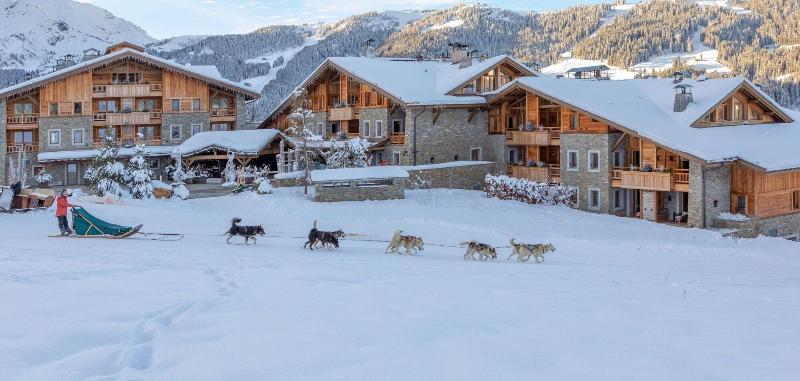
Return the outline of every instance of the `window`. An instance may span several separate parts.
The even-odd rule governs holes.
[[[57,116],[58,114],[58,103],[50,103],[49,106],[49,115],[53,116]]]
[[[14,131],[13,138],[14,136],[14,145],[31,145],[33,142],[33,131]]]
[[[154,110],[155,108],[155,100],[153,99],[139,99],[141,100],[137,100],[137,111],[140,112],[149,112]]]
[[[591,172],[599,172],[600,170],[600,151],[590,150],[588,153],[588,171]]]
[[[228,98],[218,97],[214,98],[212,98],[211,103],[212,110],[213,109],[221,109],[228,108]]]
[[[383,135],[382,126],[382,121],[375,121],[375,137],[380,137]]]
[[[192,136],[198,133],[202,132],[202,124],[192,124],[191,127],[191,132]]]
[[[624,164],[623,156],[623,152],[619,151],[615,151],[613,155],[613,166],[618,167],[622,167]]]
[[[589,207],[592,208],[596,209],[600,207],[600,193],[599,189],[594,188],[590,188],[589,191]]]
[[[75,115],[81,115],[82,113],[82,103],[80,102],[74,102],[73,107],[73,111]]]
[[[83,134],[84,136],[84,130],[82,129],[73,129],[72,132],[72,144],[77,145],[81,145],[84,143],[84,139]]]
[[[225,123],[215,123],[211,125],[211,131],[228,131],[229,129],[229,125]]]
[[[172,99],[171,102],[171,110],[174,112],[179,112],[180,110],[180,100],[178,99]]]
[[[574,113],[571,115],[570,126],[570,130],[577,130],[579,126],[579,115],[578,113]]]
[[[747,213],[747,197],[744,195],[738,195],[736,198],[736,213],[739,214],[746,215]]]
[[[768,230],[768,237],[777,237],[778,235],[778,229],[774,228],[772,228]]]
[[[114,100],[100,100],[102,101],[98,101],[98,111],[101,112],[107,112],[112,113],[116,112],[116,101]]]
[[[153,126],[139,126],[137,129],[137,134],[141,135],[143,140],[156,140],[156,134],[155,132],[157,127]]]
[[[174,125],[170,126],[170,136],[172,140],[180,140],[181,138],[181,126],[179,125]]]
[[[471,148],[470,149],[470,156],[469,156],[471,161],[481,161],[483,160],[482,153],[482,147],[473,147]]]
[[[201,103],[200,104],[200,99],[193,99],[192,102],[192,110],[195,111],[200,111],[200,107]]]
[[[378,152],[374,152],[376,153],[372,155],[372,164],[373,166],[382,165],[384,164],[383,159],[383,153],[379,151]]]
[[[395,165],[399,165],[401,156],[400,152],[395,151],[392,155],[392,164]]]
[[[792,209],[795,210],[800,209],[800,190],[794,190],[792,193]]]
[[[370,121],[364,121],[363,123],[363,127],[362,136],[365,137],[369,137],[370,135]]]
[[[318,135],[323,135],[324,131],[323,130],[323,124],[322,122],[318,122],[316,126],[316,129],[315,134]]]
[[[61,131],[59,130],[50,130],[48,134],[48,141],[49,145],[60,145],[61,143]]]
[[[392,133],[395,134],[404,134],[404,125],[402,120],[393,120],[392,123]]]
[[[16,114],[32,114],[33,112],[33,104],[31,103],[17,103],[13,105],[13,113]]]
[[[578,151],[572,150],[571,150],[567,152],[568,158],[567,163],[567,167],[568,171],[577,171],[578,169]]]
[[[623,191],[619,189],[615,189],[613,194],[614,200],[614,208],[618,210],[622,209],[624,208],[624,204]]]

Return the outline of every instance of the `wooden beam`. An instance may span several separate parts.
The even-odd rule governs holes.
[[[442,110],[441,108],[437,108],[436,110],[435,108],[434,116],[432,122],[433,125],[435,125],[442,112]]]
[[[616,141],[612,147],[611,151],[615,151],[625,138],[629,136],[627,135],[629,134],[623,133]]]
[[[474,118],[474,117],[480,109],[471,109],[470,111],[469,109],[468,123],[471,123]]]

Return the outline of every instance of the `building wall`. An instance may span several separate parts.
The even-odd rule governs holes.
[[[6,107],[7,107],[5,99],[0,99],[0,185],[7,185],[6,173],[7,161],[6,156],[7,148],[6,144],[7,140],[6,117]]]
[[[689,196],[689,225],[695,227],[702,228],[711,227],[716,217],[721,213],[730,211],[730,205],[731,163],[726,163],[721,166],[718,165],[706,166],[702,163],[693,160],[690,161]],[[703,186],[704,168],[705,170],[705,190]],[[705,191],[705,203],[702,197]],[[703,214],[705,210],[705,222],[703,219]]]
[[[800,213],[793,213],[780,216],[757,219],[749,219],[745,221],[738,221],[722,220],[715,217],[713,226],[718,228],[733,229],[737,230],[732,235],[737,237],[748,238],[753,238],[761,235],[783,237],[795,234],[800,234]]]
[[[607,134],[581,134],[572,133],[561,135],[560,143],[561,166],[560,171],[562,185],[578,188],[578,208],[582,210],[601,213],[609,213],[613,212],[611,183],[610,174],[612,156],[611,149],[619,136],[619,133]],[[589,151],[599,151],[599,171],[593,172],[588,171],[588,163]],[[574,171],[568,170],[568,151],[578,151],[578,168]],[[599,206],[595,208],[589,208],[589,189],[599,189]]]
[[[247,119],[245,104],[245,99],[244,95],[236,93],[234,100],[234,104],[236,113],[236,121],[234,127],[235,130],[255,129],[258,125],[248,124]]]
[[[208,112],[194,112],[192,113],[165,113],[162,115],[161,134],[163,144],[172,145],[179,144],[191,137],[191,124],[202,124],[202,131],[210,131],[210,120]],[[173,140],[171,137],[171,125],[181,125],[181,138]]]
[[[453,189],[478,190],[483,189],[485,182],[485,178],[487,174],[498,175],[505,173],[505,165],[501,163],[488,163],[484,164],[470,165],[425,169],[426,165],[419,168],[409,167],[407,169],[410,175],[409,179],[405,180],[406,188],[444,188]]]
[[[427,110],[418,117],[416,130],[417,138],[417,164],[443,163],[458,160],[470,160],[470,148],[482,148],[482,159],[488,161],[502,161],[504,154],[504,145],[505,135],[488,135],[487,113],[483,111],[476,112],[472,121],[468,121],[470,111],[466,108],[443,109],[435,124],[433,123],[434,115],[433,110]],[[402,151],[407,151],[406,155],[402,156],[401,165],[413,165],[414,114],[419,114],[419,110],[410,110],[406,112],[405,135],[405,144]]]
[[[361,108],[359,116],[359,120],[360,126],[359,130],[362,137],[370,139],[379,136],[383,138],[387,138],[387,128],[389,112],[388,108]],[[370,121],[370,131],[368,136],[364,136],[364,130],[363,126],[365,121]],[[376,129],[377,121],[382,123],[380,134],[378,134]]]
[[[66,166],[68,162],[49,162],[43,164],[44,169],[52,175],[53,180],[50,184],[51,187],[57,187],[66,186]],[[79,184],[75,185],[73,184],[67,186],[71,187],[83,186],[86,183],[83,179],[86,169],[91,163],[90,161],[80,161],[78,162],[72,161],[68,163],[77,163],[78,167],[78,180]]]
[[[320,122],[322,125],[323,138],[328,139],[332,137],[324,131],[327,131],[327,123],[328,112],[314,112],[310,117],[306,119],[306,124],[312,126],[312,131],[316,132],[316,127]]]
[[[393,185],[380,186],[356,187],[352,182],[350,186],[338,187],[325,187],[319,184],[315,185],[314,201],[319,202],[363,201],[368,200],[381,200],[400,199],[404,198],[404,191],[399,181],[395,181]]]
[[[93,126],[92,128],[93,119],[92,116],[68,116],[64,117],[39,117],[39,147],[40,151],[54,151],[90,149],[92,145]],[[49,145],[49,132],[52,130],[61,130],[61,144],[57,145]],[[72,139],[72,131],[75,129],[82,129],[84,138],[82,144],[73,144]]]

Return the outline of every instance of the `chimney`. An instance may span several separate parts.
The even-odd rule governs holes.
[[[466,56],[463,58],[459,64],[459,68],[461,69],[466,68],[471,66],[474,58],[478,57],[478,52],[477,50],[473,50],[468,52]]]
[[[675,100],[673,110],[675,112],[681,112],[685,111],[689,104],[693,102],[692,85],[686,84],[679,84],[674,87],[675,91],[676,89]]]
[[[374,56],[374,51],[373,44],[375,40],[371,38],[368,39],[362,42],[361,51],[361,56],[367,58],[373,58]]]
[[[672,74],[673,79],[673,83],[677,84],[681,83],[684,79],[686,75],[684,72],[680,71],[677,71]]]
[[[469,46],[467,45],[456,42],[452,43],[448,43],[449,48],[450,46],[449,53],[452,64],[460,64],[462,60],[463,60],[469,56]]]

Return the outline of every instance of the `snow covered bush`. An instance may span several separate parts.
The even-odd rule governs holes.
[[[225,180],[224,186],[230,186],[236,184],[237,180],[237,170],[235,162],[235,153],[228,151],[227,154],[227,162],[225,167],[223,171],[223,175]]]
[[[258,184],[257,193],[260,194],[271,194],[273,191],[273,187],[268,179],[264,178],[263,178],[259,180]]]
[[[110,195],[123,196],[126,192],[124,185],[128,175],[127,170],[123,164],[117,161],[118,153],[118,148],[112,134],[105,138],[105,143],[97,155],[95,155],[92,163],[85,173],[84,178],[89,183],[89,187],[95,195],[102,197]]]
[[[183,168],[182,157],[180,150],[177,150],[173,156],[175,163],[174,169],[171,173],[171,177],[173,181],[173,196],[183,200],[188,198],[190,193],[184,182],[191,177]]]
[[[130,160],[128,165],[126,181],[132,197],[138,199],[146,199],[151,198],[153,193],[152,178],[153,174],[147,162],[144,157],[144,144],[139,144],[135,146],[135,154]]]
[[[368,149],[370,145],[365,139],[358,138],[342,141],[331,140],[332,147],[324,156],[328,169],[344,168],[367,167],[369,163]]]
[[[42,169],[35,177],[35,179],[38,184],[42,186],[47,186],[53,179],[52,175],[49,173],[44,169]]]
[[[565,205],[573,208],[577,206],[577,190],[575,189],[556,184],[540,183],[522,179],[513,178],[506,176],[499,176],[487,175],[485,179],[485,189],[487,196],[505,200],[512,200],[524,202],[531,204],[556,205]]]

